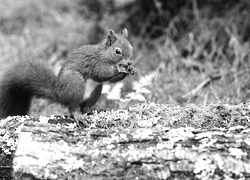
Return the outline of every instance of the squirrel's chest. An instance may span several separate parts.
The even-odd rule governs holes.
[[[92,80],[93,79],[89,79],[87,80],[86,81],[84,93],[84,100],[89,99],[92,95],[93,93],[94,95],[94,92],[97,86],[101,84]]]

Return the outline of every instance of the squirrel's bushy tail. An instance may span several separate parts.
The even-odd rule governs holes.
[[[8,116],[21,115],[25,115],[28,113],[32,97],[34,96],[43,97],[54,101],[55,94],[54,96],[54,91],[56,83],[56,77],[52,70],[51,70],[44,64],[40,62],[36,62],[32,60],[28,61],[21,61],[14,65],[9,68],[4,74],[0,82],[0,118],[4,118]]]

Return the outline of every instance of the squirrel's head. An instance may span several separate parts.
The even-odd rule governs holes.
[[[115,63],[113,64],[121,63],[125,65],[131,65],[133,61],[133,48],[129,42],[127,38],[128,36],[128,32],[126,28],[122,31],[122,34],[117,34],[112,30],[109,31],[105,40],[106,52],[105,51],[106,57],[107,58],[108,58],[110,63]]]

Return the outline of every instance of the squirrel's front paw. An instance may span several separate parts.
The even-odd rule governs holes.
[[[127,70],[128,71],[130,75],[134,75],[137,71],[138,70],[134,67],[128,67]]]
[[[117,67],[118,71],[118,73],[130,74],[129,70],[128,72],[128,67],[123,64],[119,64]]]
[[[124,73],[128,75],[130,75],[128,74],[132,75],[137,72],[137,69],[136,68],[132,66],[128,66],[123,64],[119,64],[118,67],[118,72],[120,73]]]

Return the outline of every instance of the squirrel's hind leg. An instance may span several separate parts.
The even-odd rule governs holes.
[[[89,97],[82,102],[80,106],[80,110],[82,113],[86,113],[90,112],[90,108],[95,105],[99,98],[100,98],[102,90],[102,84],[98,84],[91,93],[90,96],[91,97]]]
[[[82,114],[80,111],[80,107],[78,108],[69,108],[70,115],[76,122],[79,127],[85,126],[83,127],[88,127],[90,123],[86,118],[86,114]]]

